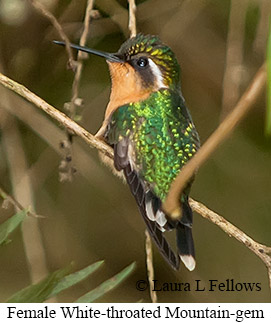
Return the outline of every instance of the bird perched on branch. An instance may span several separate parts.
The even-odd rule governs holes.
[[[112,147],[114,151],[114,167],[119,172],[123,172],[131,191],[134,196],[142,216],[149,232],[160,252],[171,266],[177,270],[181,259],[187,268],[192,271],[195,267],[195,256],[192,232],[192,211],[189,205],[188,199],[192,178],[180,198],[181,217],[177,218],[164,212],[162,206],[170,189],[171,184],[183,167],[196,152],[200,145],[198,135],[180,90],[180,67],[172,50],[161,42],[157,36],[139,34],[129,39],[122,45],[117,53],[108,53],[71,44],[72,48],[104,57],[109,66],[112,83],[110,100],[106,109],[104,122],[97,135]],[[164,231],[176,229],[177,255],[173,250],[164,236]],[[55,42],[63,46],[63,42]]]

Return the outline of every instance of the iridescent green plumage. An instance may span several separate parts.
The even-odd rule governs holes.
[[[172,183],[182,168],[195,153],[199,147],[199,138],[180,91],[180,67],[172,50],[160,41],[158,37],[139,34],[125,42],[115,54],[107,53],[71,44],[73,48],[104,57],[109,64],[112,81],[110,101],[107,108],[104,122],[98,133],[114,150],[114,165],[117,171],[123,172],[131,191],[135,198],[148,230],[159,249],[161,253],[174,269],[179,269],[180,258],[189,270],[195,269],[195,255],[192,234],[192,211],[189,205],[188,198],[192,179],[180,197],[180,206],[182,210],[182,217],[178,220],[173,220],[170,214],[165,214],[162,208],[162,204],[168,193]],[[177,256],[168,243],[163,233],[163,231],[176,229]],[[57,44],[64,45],[62,41]]]
[[[123,106],[116,110],[111,119],[111,129],[109,133],[108,140],[111,144],[116,143],[123,137],[128,137],[134,152],[134,157],[133,164],[139,175],[163,202],[167,195],[171,184],[183,166],[193,155],[199,146],[199,140],[190,116],[179,94],[167,89],[163,89],[150,95],[148,99],[141,102],[133,103]]]
[[[180,198],[180,206],[182,210],[182,217],[178,220],[173,220],[171,216],[163,212],[162,205],[170,189],[172,183],[182,168],[195,153],[199,147],[199,138],[180,91],[180,69],[174,53],[155,36],[148,36],[138,35],[123,44],[116,55],[124,62],[129,64],[133,67],[137,86],[141,84],[142,89],[146,88],[149,92],[149,97],[119,106],[111,115],[104,138],[114,149],[114,166],[119,171],[123,171],[132,193],[135,197],[141,213],[149,231],[161,253],[174,269],[179,269],[179,256],[189,270],[193,270],[195,266],[195,255],[192,234],[192,211],[189,205],[188,198],[191,182],[187,186]],[[163,231],[176,229],[178,257],[173,251],[164,237]]]

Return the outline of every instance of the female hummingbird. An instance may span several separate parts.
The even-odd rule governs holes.
[[[139,34],[125,41],[116,54],[108,53],[71,44],[72,48],[104,57],[109,66],[112,83],[110,99],[105,114],[104,122],[96,135],[100,137],[114,149],[114,166],[117,171],[123,173],[134,197],[150,234],[157,246],[160,252],[171,266],[177,270],[181,259],[187,268],[192,271],[195,267],[195,256],[192,232],[192,211],[189,205],[188,198],[192,179],[180,197],[180,206],[182,210],[182,215],[180,219],[174,219],[163,211],[162,205],[169,191],[171,184],[183,167],[196,152],[200,146],[199,137],[183,98],[180,87],[180,67],[172,50],[160,41],[157,36]],[[176,229],[177,254],[172,250],[164,235],[164,231]],[[55,43],[63,45],[63,41]]]

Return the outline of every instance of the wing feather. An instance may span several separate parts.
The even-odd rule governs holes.
[[[160,188],[155,190],[151,187],[151,183],[162,183],[168,180],[172,180],[172,173],[168,174],[165,171],[161,180],[157,182],[155,178],[148,182],[142,174],[142,167],[153,167],[153,170],[159,173],[160,165],[165,165],[161,161],[164,155],[150,155],[133,146],[133,137],[145,123],[146,120],[151,121],[140,115],[142,111],[142,107],[138,111],[138,115],[133,114],[133,110],[136,106],[128,105],[118,108],[113,114],[107,128],[105,139],[114,149],[114,166],[119,171],[123,170],[124,175],[131,191],[136,201],[143,219],[152,238],[162,255],[171,266],[176,270],[180,267],[180,257],[188,269],[193,270],[195,266],[194,255],[194,248],[191,228],[192,226],[192,212],[188,202],[189,187],[187,187],[186,193],[182,196],[183,218],[179,221],[173,221],[163,212],[161,200],[166,192],[159,192]],[[147,143],[151,149],[152,142],[156,149],[166,149],[167,147],[158,142],[156,139],[162,136],[170,136],[173,147],[177,150],[172,149],[170,157],[165,155],[165,160],[179,162],[183,162],[178,155],[179,150],[187,161],[199,146],[199,138],[195,129],[190,115],[181,96],[177,93],[171,93],[164,91],[152,95],[155,97],[161,95],[168,95],[168,103],[167,107],[173,107],[170,118],[166,118],[162,120],[162,116],[156,116],[156,122],[148,123],[149,128],[144,128],[143,132],[145,136],[143,141],[138,143],[142,147]],[[176,228],[178,254],[175,253],[164,236],[163,231]],[[149,104],[155,111],[156,107],[156,103],[155,99],[150,98]],[[179,137],[176,133],[176,127],[183,136]],[[139,156],[141,158],[139,162],[135,159]],[[166,154],[164,150],[160,151]],[[153,161],[157,162],[152,165]]]
[[[153,240],[157,246],[160,252],[167,262],[176,270],[178,270],[180,261],[178,256],[174,252],[163,235],[158,225],[155,221],[151,221],[148,217],[146,211],[146,193],[143,187],[143,184],[134,171],[131,170],[131,166],[129,165],[123,169],[126,179],[131,191],[135,198],[141,214],[149,232]],[[139,188],[135,191],[133,188],[134,184],[130,185],[129,178],[131,177],[131,173],[133,173],[135,177],[136,186]]]

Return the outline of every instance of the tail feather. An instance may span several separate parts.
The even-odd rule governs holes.
[[[192,234],[192,229],[189,227],[180,223],[179,223],[176,229],[177,246],[180,257],[185,266],[191,271],[194,270],[196,264],[195,259],[195,255],[194,244]]]
[[[194,270],[196,262],[195,261],[195,254],[192,233],[192,211],[186,198],[182,203],[183,211],[183,215],[182,220],[170,222],[170,220],[161,210],[161,202],[150,190],[146,191],[144,188],[144,184],[139,178],[136,173],[132,170],[130,165],[128,164],[123,170],[131,191],[135,198],[144,221],[151,236],[158,248],[161,254],[172,267],[176,270],[178,270],[181,259],[184,264],[190,271]],[[176,228],[177,250],[178,255],[173,251],[163,234],[163,231]],[[165,219],[168,219],[167,223],[163,224]]]
[[[146,195],[140,180],[132,170],[129,164],[124,170],[124,174],[129,185],[130,189],[134,196],[138,205],[141,214],[149,232],[153,240],[157,246],[161,254],[170,265],[176,270],[178,270],[180,261],[179,258],[174,252],[163,235],[158,225],[155,221],[151,221],[148,217],[146,211]]]

